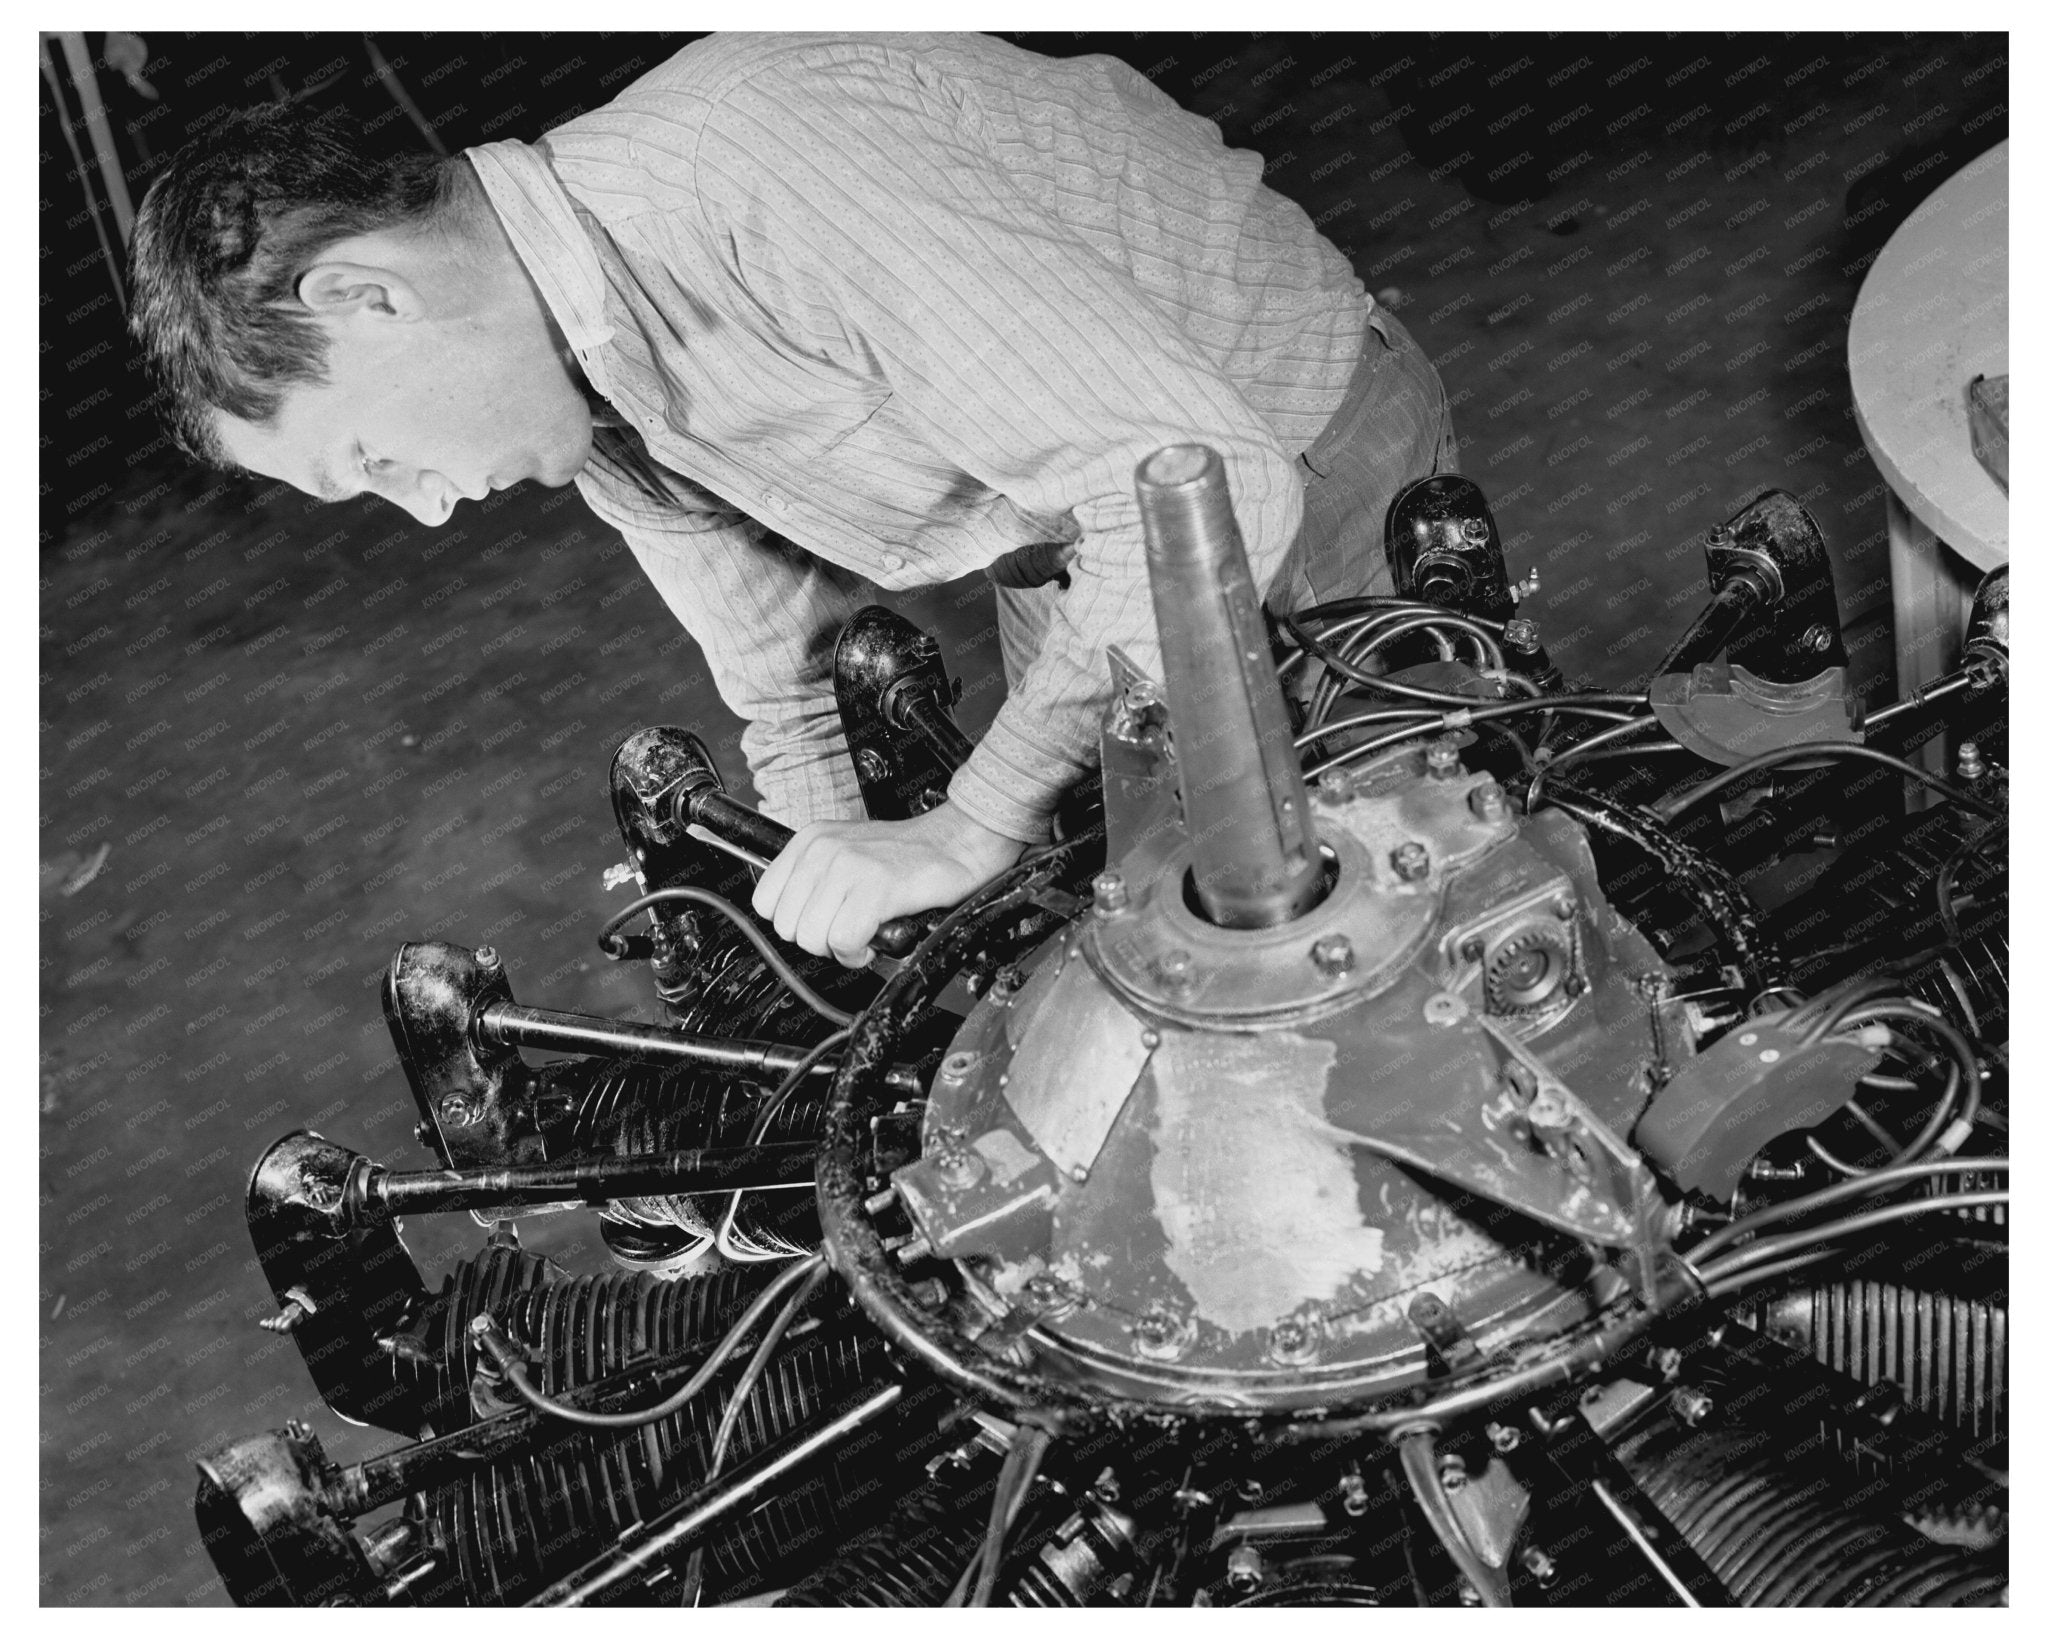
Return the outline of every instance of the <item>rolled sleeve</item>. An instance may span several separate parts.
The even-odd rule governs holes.
[[[652,584],[700,647],[724,704],[748,723],[740,740],[764,813],[794,827],[815,820],[861,818],[866,814],[847,751],[833,688],[833,654],[838,632],[873,590],[859,577],[792,548],[745,515],[669,508],[638,499],[588,473],[578,484],[595,513],[618,529]]]

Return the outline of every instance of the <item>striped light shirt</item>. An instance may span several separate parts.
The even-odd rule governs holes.
[[[1093,761],[1114,643],[1156,675],[1158,653],[1132,478],[1139,461],[1165,444],[1200,441],[1221,453],[1259,586],[1275,579],[1302,517],[1295,457],[1314,441],[1345,395],[1372,303],[1347,262],[1295,205],[1261,184],[1262,163],[1109,56],[1052,61],[988,37],[719,36],[691,45],[601,109],[554,128],[538,146],[503,141],[467,151],[495,211],[592,384],[640,435],[668,481],[659,501],[603,439],[577,483],[703,649],[723,698],[749,725],[741,741],[766,811],[792,823],[862,814],[832,695],[831,652],[838,628],[873,593],[961,578],[1026,545],[1071,543],[1070,581],[1038,654],[949,791],[967,816],[1016,839],[1041,837],[1059,791]]]

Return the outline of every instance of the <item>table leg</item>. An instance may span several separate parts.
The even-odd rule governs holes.
[[[1916,689],[1940,677],[1960,662],[1961,639],[1979,573],[1949,549],[1888,490],[1887,511],[1898,698],[1903,699]],[[1946,774],[1949,757],[1945,734],[1935,733],[1904,753],[1932,772]],[[1915,783],[1908,787],[1906,800],[1909,813],[1928,806],[1931,792]]]

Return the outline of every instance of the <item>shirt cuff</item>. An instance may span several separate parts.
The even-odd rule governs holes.
[[[999,713],[973,753],[949,784],[948,797],[968,818],[1001,835],[1030,844],[1050,839],[1053,813],[1064,790],[1086,773],[1089,764],[1080,754],[1063,754],[1028,740],[1006,721],[1008,710]]]

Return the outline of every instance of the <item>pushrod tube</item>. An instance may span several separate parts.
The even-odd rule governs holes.
[[[656,1194],[712,1194],[730,1191],[802,1188],[813,1183],[814,1144],[785,1142],[725,1149],[681,1150],[641,1156],[604,1156],[569,1162],[394,1174],[373,1168],[359,1169],[352,1181],[357,1200],[354,1215],[366,1224],[412,1213],[440,1212],[554,1201],[602,1202],[621,1196]]]
[[[671,1027],[494,1001],[477,1015],[478,1036],[486,1043],[564,1053],[586,1053],[602,1057],[682,1064],[744,1076],[779,1077],[793,1071],[805,1056],[805,1049],[768,1041],[710,1036]],[[895,1064],[885,1074],[886,1084],[895,1091],[918,1097],[925,1090],[913,1067]],[[837,1071],[838,1060],[828,1056],[812,1066],[808,1074],[827,1080]]]
[[[539,1607],[583,1606],[635,1582],[665,1558],[700,1541],[713,1528],[775,1489],[784,1476],[832,1449],[888,1413],[904,1396],[902,1384],[889,1384],[850,1399],[800,1435],[777,1445],[723,1480],[704,1487],[592,1561],[542,1591],[529,1604]]]

